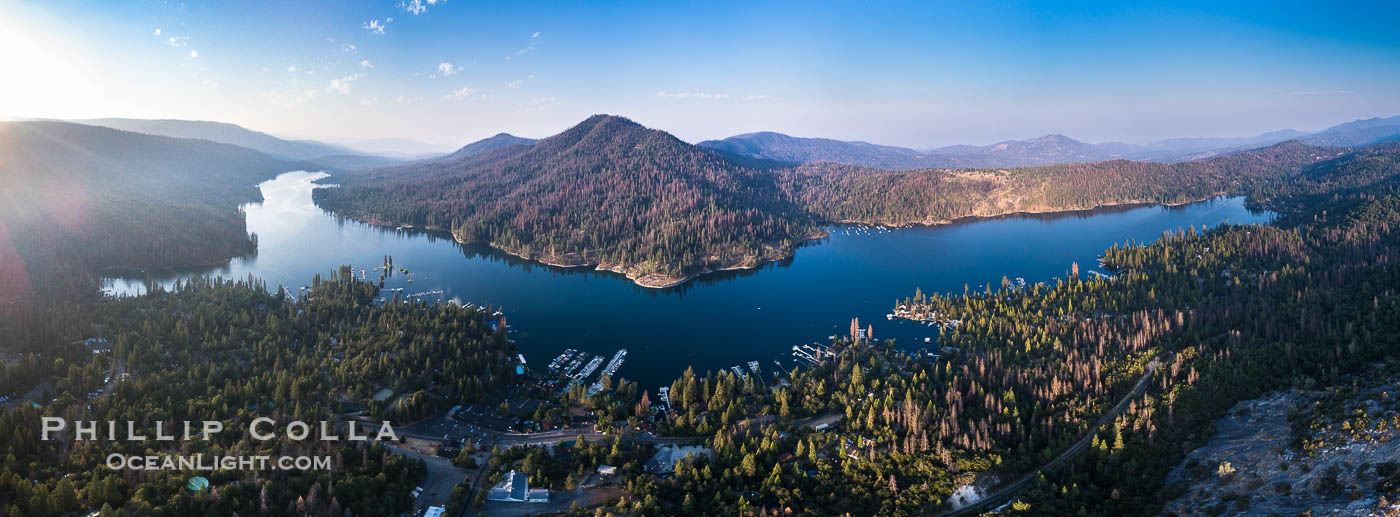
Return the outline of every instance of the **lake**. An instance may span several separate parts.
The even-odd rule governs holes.
[[[344,264],[367,270],[382,264],[384,255],[392,255],[395,268],[406,267],[414,276],[396,274],[386,281],[386,288],[403,288],[404,294],[443,291],[424,298],[487,304],[503,309],[529,365],[539,371],[567,347],[610,357],[619,347],[630,350],[618,375],[652,390],[675,379],[688,364],[703,372],[758,361],[765,372],[793,366],[792,347],[849,332],[851,317],[873,326],[876,339],[895,338],[900,345],[915,350],[937,334],[936,328],[885,320],[895,302],[921,288],[927,292],[958,292],[1021,277],[1031,284],[1065,276],[1075,261],[1083,274],[1096,267],[1099,252],[1117,242],[1151,242],[1168,230],[1231,223],[1268,223],[1274,214],[1247,210],[1243,198],[1222,198],[1175,207],[1140,206],[1051,215],[1020,215],[893,230],[844,226],[831,227],[831,237],[802,246],[793,258],[751,270],[715,273],[669,289],[640,288],[621,275],[584,268],[558,268],[511,257],[482,246],[461,245],[443,234],[372,226],[334,217],[313,204],[311,193],[325,173],[288,172],[260,185],[265,201],[244,206],[249,231],[258,235],[258,252],[213,270],[149,278],[107,278],[107,293],[139,295],[147,280],[165,284],[202,273],[240,279],[252,275],[296,291],[318,273],[325,274]]]

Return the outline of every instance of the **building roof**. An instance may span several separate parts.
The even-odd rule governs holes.
[[[671,444],[659,446],[657,452],[646,464],[646,469],[652,472],[661,473],[669,473],[674,472],[676,463],[688,455],[697,456],[704,455],[712,460],[712,451],[704,446],[684,446],[678,447]]]
[[[442,517],[445,513],[445,508],[437,506],[430,506],[426,511],[423,517]]]
[[[506,474],[502,482],[488,491],[487,499],[495,501],[534,502],[548,502],[548,490],[543,488],[530,489],[528,485],[529,477],[512,470]]]

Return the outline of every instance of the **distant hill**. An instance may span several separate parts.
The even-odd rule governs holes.
[[[147,119],[104,118],[71,121],[83,124],[95,125],[134,132],[179,138],[192,138],[236,145],[280,157],[295,160],[316,160],[327,159],[327,163],[336,163],[346,167],[365,167],[385,164],[383,157],[371,156],[347,147],[310,140],[287,140],[230,123],[166,119]]]
[[[337,171],[345,171],[381,167],[403,162],[405,160],[389,157],[369,155],[328,155],[306,160],[321,168]]]
[[[282,172],[309,167],[305,163],[286,160],[246,148],[204,140],[172,138],[58,121],[0,122],[0,218],[32,274],[59,253],[79,257],[65,262],[86,264],[95,269],[160,269],[210,266],[222,263],[232,256],[253,251],[256,242],[247,234],[240,204],[261,199],[255,185]]]
[[[514,136],[507,133],[498,134],[469,144],[446,156],[441,158],[445,160],[455,160],[514,145],[532,145],[538,140]]]
[[[648,129],[622,117],[597,115],[555,136],[527,145],[507,145],[491,150],[338,175],[339,188],[319,189],[314,194],[320,206],[352,219],[387,225],[409,225],[450,230],[459,242],[483,242],[517,255],[559,265],[592,265],[625,273],[643,286],[667,286],[708,271],[751,266],[789,255],[797,244],[822,232],[825,223],[937,224],[965,217],[992,216],[1018,212],[1049,212],[1138,203],[1179,203],[1204,199],[1297,172],[1301,167],[1335,156],[1335,151],[1292,141],[1253,151],[1176,164],[1115,160],[1013,168],[889,170],[829,162],[753,168],[729,158],[747,142],[786,146],[793,154],[738,158],[751,161],[794,157],[818,148],[878,157],[880,148],[758,134],[718,151],[686,143],[663,131]],[[953,156],[965,159],[993,152],[1044,159],[1078,159],[1086,152],[1083,144],[1054,134],[1046,138],[959,150]]]
[[[958,145],[926,151],[860,142],[851,142],[820,138],[800,138],[772,132],[761,132],[702,142],[697,145],[734,158],[761,159],[792,163],[832,162],[867,166],[893,170],[919,168],[1007,167],[1108,159],[1114,155],[1091,145],[1060,135],[1050,135],[1028,140],[1012,140],[986,146]]]
[[[1400,115],[1387,118],[1374,118],[1355,121],[1337,125],[1302,138],[1306,142],[1318,145],[1335,146],[1363,146],[1383,142],[1400,140]]]
[[[1027,140],[1010,140],[986,146],[958,145],[923,151],[900,147],[818,138],[800,138],[772,132],[749,133],[724,139],[700,142],[699,146],[716,151],[732,159],[769,160],[791,163],[833,162],[892,170],[916,168],[960,168],[1011,167],[1123,159],[1172,163],[1202,159],[1264,147],[1295,139],[1321,146],[1363,146],[1386,141],[1400,140],[1400,116],[1382,119],[1376,118],[1345,123],[1312,134],[1294,130],[1271,131],[1252,137],[1215,138],[1211,137],[1169,139],[1145,144],[1133,144],[1113,142],[1093,144],[1054,134]]]
[[[825,161],[856,164],[892,169],[927,167],[932,166],[922,153],[912,149],[859,142],[852,142],[821,138],[800,138],[774,132],[760,132],[740,135],[724,139],[700,142],[697,146],[716,151],[731,157],[755,158],[790,163],[809,163]]]

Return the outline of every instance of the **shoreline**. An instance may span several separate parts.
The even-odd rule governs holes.
[[[1095,212],[1110,209],[1128,209],[1146,207],[1178,207],[1212,200],[1224,196],[1229,196],[1228,192],[1219,192],[1202,198],[1178,202],[1131,201],[1108,203],[1085,208],[1043,209],[1027,209],[987,215],[970,215],[949,219],[924,219],[916,221],[890,222],[874,222],[863,220],[851,220],[831,221],[827,224],[846,225],[880,225],[898,228],[917,226],[933,227],[947,225],[976,222],[1010,217],[1046,215],[1065,215]]]
[[[744,257],[738,262],[716,268],[707,266],[695,273],[681,276],[671,276],[637,271],[634,266],[607,263],[581,256],[569,261],[566,256],[535,256],[492,243],[467,240],[447,229],[433,226],[420,226],[384,222],[375,215],[366,219],[338,214],[325,210],[333,216],[387,229],[403,229],[449,234],[454,242],[464,245],[483,245],[507,255],[549,266],[563,268],[588,268],[622,275],[638,286],[651,289],[664,289],[679,286],[705,275],[719,272],[756,269],[770,263],[795,257],[796,250],[809,242],[830,237],[826,228],[801,238],[788,250],[771,249],[769,253],[754,257]],[[1132,208],[1153,206],[1176,207],[1208,201],[1229,193],[1214,193],[1203,198],[1173,203],[1145,201],[1132,201],[1111,203],[1085,208],[1026,210],[987,215],[972,215],[949,219],[910,221],[899,223],[852,220],[823,222],[823,226],[836,225],[879,225],[901,228],[915,226],[931,227],[988,220],[1005,217],[1084,213],[1113,208]]]

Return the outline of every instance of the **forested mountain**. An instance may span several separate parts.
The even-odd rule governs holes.
[[[643,285],[669,285],[709,270],[749,266],[788,254],[794,244],[822,233],[821,224],[834,221],[891,224],[936,224],[964,217],[1084,209],[1125,203],[1179,203],[1242,190],[1257,181],[1291,173],[1331,151],[1294,142],[1199,162],[1164,164],[1120,160],[1009,169],[928,169],[893,171],[825,162],[798,166],[752,168],[619,117],[600,115],[532,146],[514,145],[467,157],[420,162],[337,177],[340,188],[316,191],[319,204],[349,218],[385,224],[421,226],[449,230],[462,242],[484,242],[518,255],[563,265],[595,265],[624,272]]]
[[[1175,162],[1204,158],[1233,151],[1270,145],[1306,134],[1293,131],[1279,131],[1248,138],[1189,138],[1166,140],[1149,144],[1102,143],[1090,144],[1057,134],[1025,140],[1010,140],[985,146],[955,145],[924,151],[898,147],[816,138],[801,138],[770,132],[745,134],[720,140],[703,141],[698,145],[731,157],[772,160],[791,163],[831,162],[888,169],[1002,167],[1041,165],[1123,159]]]
[[[1322,131],[1300,138],[1304,141],[1318,145],[1339,146],[1362,146],[1380,142],[1400,140],[1400,115],[1387,118],[1375,118],[1360,120],[1334,126]]]
[[[287,140],[229,123],[170,119],[149,119],[103,118],[99,119],[73,120],[73,122],[159,136],[200,139],[236,145],[280,157],[292,159],[311,159],[326,156],[363,154],[347,147],[310,140]]]
[[[897,225],[914,224],[936,224],[966,217],[987,217],[1019,212],[1046,212],[1090,209],[1103,206],[1146,203],[1178,204],[1226,193],[1245,193],[1259,182],[1296,173],[1300,168],[1340,152],[1293,141],[1247,152],[1198,161],[1170,164],[1116,160],[1006,169],[935,169],[891,171],[827,163],[800,166],[785,176],[798,202],[823,220]]]
[[[12,305],[40,284],[79,282],[94,270],[111,269],[135,270],[212,266],[255,249],[255,239],[247,234],[240,204],[261,199],[255,185],[280,173],[306,166],[236,146],[201,140],[168,138],[64,122],[32,121],[0,123],[0,240],[0,278],[5,285],[0,294],[0,305]]]
[[[1035,165],[1108,159],[1116,156],[1097,147],[1056,134],[1028,140],[1011,140],[987,146],[959,145],[924,151],[892,146],[818,138],[800,138],[772,132],[761,132],[702,142],[697,145],[731,157],[771,160],[796,164],[803,163],[830,162],[867,166],[885,169],[1001,167]]]
[[[499,133],[496,135],[471,143],[440,159],[447,160],[454,160],[464,158],[514,145],[533,145],[538,140],[514,136],[507,133]]]
[[[756,158],[796,164],[828,161],[840,163],[858,164],[881,168],[898,169],[938,166],[932,157],[912,149],[859,142],[851,142],[820,138],[801,138],[773,132],[761,132],[738,135],[721,140],[702,141],[697,146],[718,152],[728,157]]]
[[[104,118],[71,121],[78,123],[153,135],[181,138],[198,139],[221,143],[236,145],[288,160],[301,160],[320,168],[343,170],[380,167],[403,161],[403,159],[362,152],[345,146],[310,140],[287,140],[229,123],[170,119],[146,119]]]
[[[821,226],[786,197],[775,174],[736,166],[715,154],[689,145],[662,131],[647,129],[623,117],[596,115],[562,133],[529,146],[515,145],[456,159],[428,161],[337,177],[340,188],[316,190],[317,202],[338,214],[367,221],[448,229],[462,242],[486,242],[512,253],[559,265],[594,265],[622,271],[644,285],[668,285],[705,270],[752,265],[784,256],[800,241],[818,234]]]
[[[1026,140],[1010,140],[986,146],[958,145],[923,151],[899,147],[817,138],[800,138],[772,132],[749,133],[720,140],[710,140],[697,144],[732,158],[761,159],[792,163],[832,162],[894,170],[921,168],[970,168],[1011,167],[1125,159],[1171,163],[1201,159],[1263,147],[1295,139],[1320,146],[1362,146],[1400,138],[1400,116],[1383,119],[1376,118],[1340,124],[1313,134],[1294,130],[1271,131],[1252,137],[1217,138],[1205,137],[1168,139],[1144,144],[1133,144],[1113,142],[1090,144],[1057,134]]]

